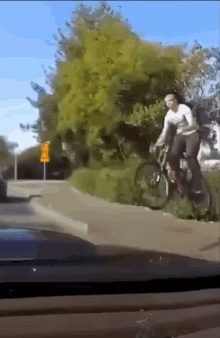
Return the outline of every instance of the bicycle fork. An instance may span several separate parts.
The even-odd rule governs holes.
[[[160,171],[159,173],[155,173],[154,172],[153,177],[151,181],[151,186],[153,186],[159,183],[161,176],[164,171],[167,161],[168,152],[169,150],[169,146],[167,145],[164,151],[165,151],[165,155],[162,161],[159,160],[160,167]]]

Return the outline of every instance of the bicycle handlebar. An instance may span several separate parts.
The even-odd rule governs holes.
[[[153,154],[155,154],[157,150],[157,147],[155,145],[151,145],[149,149],[149,152]]]
[[[150,153],[151,153],[155,154],[159,148],[160,151],[166,148],[168,145],[166,144],[162,146],[158,146],[154,144],[155,145],[151,145],[150,148]]]

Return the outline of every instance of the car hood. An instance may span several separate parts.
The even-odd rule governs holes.
[[[6,229],[0,229],[0,261],[9,260],[15,260],[42,259],[44,260],[55,259],[59,260],[73,256],[78,257],[97,256],[97,251],[94,245],[78,237],[59,232],[53,231],[34,229],[23,229],[10,228]]]
[[[9,265],[4,262],[24,261],[32,260],[35,265],[40,261],[41,267],[37,270],[39,275],[36,275],[36,281],[50,280],[77,281],[85,282],[90,281],[134,281],[158,279],[207,277],[220,276],[220,266],[219,262],[213,262],[169,253],[146,250],[139,250],[127,247],[111,245],[94,245],[87,241],[75,236],[55,231],[35,229],[21,229],[9,228],[0,230],[0,265]],[[26,263],[17,267],[17,275],[22,274],[26,279],[31,280],[29,268],[27,267]],[[65,269],[56,262],[58,269],[47,264],[52,260],[64,262],[71,265]],[[15,270],[8,270],[3,273],[5,279],[9,280],[10,274],[15,274]]]

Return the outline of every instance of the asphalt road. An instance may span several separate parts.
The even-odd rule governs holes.
[[[103,265],[96,266],[96,271],[93,266],[90,266],[90,270],[88,270],[88,265],[86,268],[78,266],[78,270],[76,275],[76,266],[73,270],[78,280],[79,276],[81,272],[81,278],[85,277],[87,282],[89,274],[92,281],[96,278],[98,273],[100,277],[105,275],[107,279],[114,278],[114,274],[119,277],[121,272],[122,272],[130,276],[131,268],[135,273],[136,277],[144,277],[140,270],[148,268],[148,274],[157,275],[167,275],[167,273],[182,274],[181,269],[193,272],[194,268],[193,262],[197,268],[203,271],[203,267],[200,262],[197,267],[195,262],[190,258],[183,257],[183,261],[176,264],[176,256],[171,257],[170,255],[164,254],[161,261],[160,252],[156,253],[149,253],[146,255],[141,254],[136,258],[129,255],[124,260],[120,260],[116,257],[111,259]],[[61,230],[57,225],[35,212],[33,210],[29,205],[31,198],[42,195],[41,194],[46,187],[45,182],[39,180],[37,184],[33,182],[17,183],[9,182],[8,187],[8,199],[7,203],[0,203],[0,228],[14,227],[15,228],[35,228],[53,230]],[[201,305],[200,307],[198,316],[196,310],[192,309],[190,315],[188,308],[185,312],[191,320],[192,315],[199,317],[200,322],[204,324],[204,327],[198,325],[196,329],[204,330],[213,326],[217,324],[210,325],[206,328],[207,322],[202,318],[212,318],[214,312],[208,311],[206,306],[204,317],[201,313]],[[19,318],[18,323],[12,323],[7,327],[1,320],[1,326],[4,332],[10,332],[9,327],[16,328],[21,327],[20,323],[23,318]],[[168,318],[169,319],[176,320],[175,314],[178,312],[175,309],[172,314],[167,314],[167,320],[163,319],[168,328]],[[27,276],[27,272],[21,273],[21,269],[25,269],[25,267],[18,266],[18,276]],[[57,278],[57,269],[51,270],[49,275]],[[23,337],[27,329],[27,323],[25,318],[23,334],[19,335]],[[196,306],[198,302],[198,297],[193,298],[191,293],[190,297],[195,303]],[[66,279],[65,271],[63,269],[59,272],[63,274],[60,278]],[[182,297],[182,292],[178,292],[179,296],[184,298],[181,301],[185,300],[185,293]],[[121,300],[117,294],[117,307]],[[83,318],[83,322],[88,323],[89,318]],[[96,322],[96,326],[100,324],[100,316]],[[151,293],[150,300],[156,303],[155,301]],[[184,314],[181,314],[182,322],[185,320]],[[103,331],[103,335],[108,330],[104,327]],[[48,267],[45,274],[48,278]],[[169,293],[169,301],[173,301]],[[58,332],[60,328],[59,326],[54,332]],[[135,318],[132,315],[132,324]],[[216,316],[218,323],[219,323],[218,315]],[[9,270],[6,276],[9,277]],[[208,294],[208,289],[204,291]],[[137,301],[137,297],[135,295],[135,301]],[[41,325],[35,325],[37,327],[41,327]],[[213,337],[217,333],[215,330]],[[211,263],[209,263],[209,268],[211,267]],[[153,258],[150,262],[149,258]],[[106,274],[102,274],[104,270]],[[67,275],[71,275],[69,271]],[[73,272],[71,276],[75,276]],[[126,313],[126,321],[128,315]],[[79,320],[77,316],[77,324]],[[33,326],[33,322],[29,327]],[[38,316],[30,316],[33,317],[40,317]],[[208,334],[211,338],[211,333]],[[14,277],[14,270],[13,272],[13,279]],[[115,296],[112,294],[111,298]],[[94,325],[94,318],[92,321]],[[201,332],[201,337],[203,336]]]
[[[13,181],[8,183],[8,199],[6,203],[0,203],[0,228],[36,228],[61,231],[59,227],[51,221],[48,221],[48,219],[33,211],[29,204],[32,198],[40,195],[44,186],[44,182],[40,180],[39,184],[31,183],[25,184],[25,190],[23,183],[14,183]]]
[[[43,181],[38,180],[34,181],[22,181],[18,180],[17,182],[11,181],[8,182],[8,203],[0,204],[0,227],[23,227],[53,230],[72,234],[99,246],[113,246],[117,245],[137,249],[181,255],[185,257],[204,259],[211,261],[219,262],[219,246],[215,247],[207,251],[201,251],[200,248],[217,242],[219,237],[219,223],[209,224],[192,220],[181,220],[177,219],[171,215],[167,215],[160,211],[154,211],[141,207],[130,206],[113,203],[84,194],[69,187],[68,182],[62,181]],[[88,226],[88,231],[78,231],[78,223]],[[32,206],[37,199],[43,208],[38,203],[38,208]]]

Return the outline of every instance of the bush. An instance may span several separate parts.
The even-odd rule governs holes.
[[[213,171],[215,170],[203,173],[204,177],[209,189],[211,200],[211,207],[209,220],[212,221],[219,221],[220,219],[220,172],[218,171]]]
[[[144,202],[139,191],[137,189],[133,184],[134,176],[136,170],[138,166],[142,161],[140,157],[131,157],[122,165],[118,166],[114,165],[104,168],[95,170],[93,169],[81,169],[76,171],[71,177],[74,186],[85,193],[114,202],[125,204],[144,206]],[[181,198],[175,191],[173,195],[165,206],[164,211],[172,214],[178,218],[183,219],[194,219],[201,220],[200,212],[194,212],[191,201],[187,198]],[[214,171],[203,174],[210,191],[211,199],[211,207],[210,214],[206,216],[203,220],[208,221],[216,221],[220,220],[220,176],[218,171]]]
[[[83,192],[84,193],[92,195],[95,195],[96,179],[97,174],[98,176],[99,170],[91,170],[83,168],[80,168],[74,172],[73,173],[69,179],[71,181],[75,188]]]

